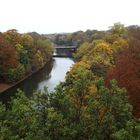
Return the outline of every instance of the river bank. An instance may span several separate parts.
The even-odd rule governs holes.
[[[45,85],[45,87],[47,87],[49,92],[52,92],[54,89],[59,83],[60,82],[65,80],[66,73],[70,70],[70,68],[74,63],[73,59],[72,58],[68,58],[60,57],[62,58],[55,57],[54,59],[47,64],[41,69],[37,72],[33,74],[27,78],[13,86],[9,88],[0,94],[0,101],[2,101],[4,103],[8,102],[11,98],[12,97],[16,95],[17,91],[17,89],[21,89],[25,94],[28,97],[32,97],[35,92],[39,90],[43,90]]]
[[[38,72],[42,69],[49,63],[51,63],[49,62],[53,60],[53,58],[47,62],[46,61],[46,65],[45,63],[42,67],[35,71],[25,76],[25,77],[18,81],[13,83],[8,83],[10,84],[6,83],[0,83],[0,94],[13,87],[25,80],[34,74]]]
[[[12,86],[12,84],[0,83],[0,93],[4,92],[6,90]]]

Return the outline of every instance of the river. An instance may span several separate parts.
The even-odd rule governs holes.
[[[29,97],[33,96],[34,91],[41,90],[43,90],[45,85],[47,87],[49,92],[53,91],[57,84],[59,84],[60,81],[64,81],[65,79],[66,74],[70,69],[70,68],[74,62],[71,58],[63,57],[54,57],[52,61],[51,61],[42,69],[36,73],[26,79],[20,83],[4,92],[0,94],[0,99],[2,102],[6,102],[9,101],[10,97],[15,95],[16,92],[18,88],[25,92],[25,94]]]

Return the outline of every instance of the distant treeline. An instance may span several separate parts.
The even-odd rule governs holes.
[[[84,31],[86,32],[82,31],[78,31],[73,33],[68,33],[52,34],[47,34],[43,35],[51,39],[51,41],[58,45],[73,46],[80,46],[82,43],[87,42],[93,42],[91,41],[99,39],[108,38],[109,40],[109,35],[111,35],[110,33],[111,27],[108,27],[110,28],[106,31],[90,30]],[[127,32],[129,35],[132,34],[138,37],[137,33],[140,29],[139,29],[140,27],[136,25],[132,25],[132,26],[125,27],[125,30],[126,28],[128,32]],[[120,32],[119,34],[121,34]]]
[[[34,32],[35,33],[24,34],[20,34],[14,29],[10,30],[6,31],[8,32],[0,33],[0,82],[15,82],[23,78],[27,75],[32,73],[36,71],[42,67],[51,59],[53,51],[53,48],[50,42],[47,38],[40,35]]]
[[[86,41],[92,41],[93,39],[97,39],[102,37],[105,33],[104,31],[90,30],[85,31],[87,32],[79,31],[72,33],[68,33],[56,34],[52,34],[44,35],[49,38],[50,38],[52,42],[53,42],[57,45],[73,46],[81,46],[79,45]]]

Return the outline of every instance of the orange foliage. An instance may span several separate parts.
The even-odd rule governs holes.
[[[123,50],[124,51],[120,53],[116,60],[116,64],[115,68],[114,68],[107,73],[106,78],[106,83],[108,84],[110,79],[115,79],[117,80],[120,87],[125,87],[127,90],[128,95],[131,102],[134,108],[134,114],[136,117],[140,117],[140,41],[134,39],[129,42],[129,46],[128,48]]]
[[[0,67],[1,65],[0,70],[2,73],[6,73],[10,68],[15,68],[18,64],[19,55],[14,47],[7,42],[3,36],[4,35],[0,35]]]

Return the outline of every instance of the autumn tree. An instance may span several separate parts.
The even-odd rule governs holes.
[[[88,140],[92,139],[99,140],[120,140],[125,138],[129,140],[133,139],[136,140],[140,138],[140,132],[139,128],[140,126],[140,122],[132,116],[132,107],[129,103],[127,98],[125,95],[125,89],[122,89],[117,86],[116,81],[111,81],[111,88],[107,88],[104,84],[103,78],[96,80],[88,65],[83,62],[79,62],[78,64],[75,64],[71,71],[67,74],[66,81],[59,84],[56,88],[53,93],[50,93],[45,89],[44,93],[40,91],[35,94],[34,98],[27,98],[20,90],[18,93],[12,100],[7,109],[0,102],[0,138],[9,140],[11,139],[31,139],[44,140],[49,139],[54,140],[58,139],[65,140]]]
[[[31,49],[29,48],[33,46],[33,38],[28,34],[24,34],[21,36],[22,42],[21,42],[23,47],[26,49]]]
[[[96,74],[98,76],[103,76],[107,69],[112,65],[113,61],[113,51],[110,45],[106,42],[102,40],[97,40],[93,41],[94,42],[88,44],[87,46],[85,43],[84,50],[82,46],[77,50],[76,54],[77,56],[81,54],[82,57],[81,60],[89,65],[90,65],[90,67],[94,74]]]
[[[118,22],[119,23],[114,23],[114,25],[108,28],[110,29],[105,33],[105,35],[103,39],[107,41],[107,42],[112,44],[117,38],[125,38],[125,37],[127,34],[127,28],[122,24]]]
[[[12,30],[8,30],[8,31],[4,33],[5,39],[10,43],[14,45],[15,45],[20,42],[21,42],[21,38],[19,33],[18,33],[16,29],[10,29]]]
[[[44,66],[52,57],[53,52],[53,48],[51,43],[45,38],[42,36],[38,34],[37,33],[37,38],[33,39],[31,35],[27,34],[20,34],[14,29],[10,30],[6,31],[8,32],[0,33],[0,82],[17,82],[17,81],[22,79],[26,74],[31,74],[32,72],[37,70]]]
[[[1,78],[5,81],[6,81],[8,73],[8,70],[14,68],[16,68],[19,62],[18,63],[19,58],[19,55],[15,48],[10,44],[7,42],[3,36],[0,36],[0,68],[1,74],[0,72]]]
[[[127,29],[128,31],[127,38],[134,38],[140,40],[140,26],[136,25],[131,25],[133,26],[128,26]]]
[[[127,31],[127,30],[124,25],[119,22],[118,23],[114,23],[114,25],[110,27],[110,30],[111,34],[118,35],[116,36],[121,37],[125,35]]]
[[[139,76],[140,68],[140,59],[139,55],[140,51],[140,43],[138,40],[134,40],[134,39],[130,41],[129,42],[129,47],[123,50],[117,58],[116,61],[115,68],[111,69],[106,76],[106,79],[107,81],[113,78],[115,78],[118,82],[118,83],[121,87],[125,87],[127,90],[128,96],[129,94],[129,99],[133,105],[134,109],[134,112],[135,116],[139,117],[140,115],[140,93],[140,74]]]
[[[74,58],[76,61],[80,61],[85,54],[92,49],[92,46],[87,42],[83,43],[77,50],[76,53],[73,54]]]

